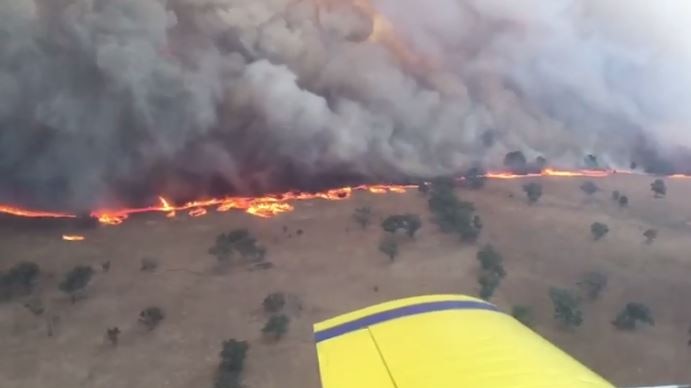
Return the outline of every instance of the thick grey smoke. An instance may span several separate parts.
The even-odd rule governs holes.
[[[329,178],[395,179],[404,176],[426,176],[457,172],[477,162],[497,167],[507,151],[522,150],[530,157],[542,155],[555,164],[578,166],[589,153],[614,166],[627,165],[633,159],[682,163],[691,142],[689,132],[691,93],[691,4],[685,0],[597,0],[372,0],[371,4],[391,23],[400,41],[391,43],[391,30],[381,35],[381,20],[374,22],[367,0],[18,0],[0,2],[0,201],[83,208],[148,198],[157,193],[190,197],[211,190],[245,193],[314,184]]]

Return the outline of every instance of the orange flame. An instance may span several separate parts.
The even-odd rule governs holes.
[[[352,187],[344,187],[315,193],[299,192],[289,192],[258,197],[235,197],[213,198],[188,202],[181,205],[175,205],[163,197],[159,197],[159,204],[154,206],[138,208],[112,209],[102,209],[94,211],[90,215],[105,225],[120,225],[132,215],[144,213],[163,213],[170,218],[175,217],[180,212],[185,212],[191,217],[199,217],[207,214],[209,208],[214,208],[218,212],[225,212],[236,209],[258,217],[268,218],[293,211],[295,207],[291,202],[317,199],[336,201],[350,199],[355,191],[365,191],[373,194],[404,193],[410,189],[416,188],[416,185],[363,185]],[[515,179],[547,177],[575,177],[602,178],[615,174],[633,174],[635,173],[612,170],[568,170],[546,169],[541,172],[521,175],[505,172],[488,172],[485,176],[490,179],[506,180]],[[0,205],[0,214],[7,214],[20,217],[45,218],[75,218],[78,216],[68,213],[48,212],[22,209],[14,206]],[[691,179],[690,175],[677,174],[667,177],[674,179]],[[64,235],[63,239],[70,241],[81,241],[79,236]]]
[[[74,241],[72,242],[79,241],[84,241],[86,238],[84,236],[78,235],[62,235],[62,239],[66,241]]]

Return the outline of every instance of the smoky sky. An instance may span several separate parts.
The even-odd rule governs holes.
[[[344,180],[391,180],[456,173],[477,163],[497,168],[508,151],[521,150],[530,158],[543,155],[555,166],[580,167],[585,155],[593,154],[610,167],[628,166],[631,161],[667,164],[676,170],[689,168],[691,81],[691,4],[684,0],[522,0],[296,0],[13,0],[0,3],[0,201],[48,207],[78,209],[145,201],[158,194],[182,198],[222,192],[244,194],[291,188],[309,188]],[[380,25],[370,10],[375,9],[388,23],[384,38],[374,39]]]

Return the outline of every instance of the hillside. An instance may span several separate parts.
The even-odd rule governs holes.
[[[0,218],[0,271],[26,260],[38,263],[43,271],[36,292],[47,311],[37,317],[22,306],[26,299],[0,304],[0,386],[10,388],[92,388],[211,387],[222,341],[233,337],[251,342],[243,381],[250,388],[319,388],[319,381],[311,324],[325,318],[389,299],[432,293],[463,293],[478,295],[476,248],[490,241],[504,257],[507,276],[492,301],[505,311],[518,304],[532,306],[537,317],[534,329],[619,386],[691,381],[691,347],[687,346],[691,313],[683,299],[691,293],[691,180],[668,180],[668,198],[654,199],[649,187],[651,177],[616,175],[595,181],[604,190],[588,198],[579,188],[584,178],[540,178],[545,194],[537,204],[529,206],[522,191],[523,180],[491,181],[480,191],[458,190],[459,197],[475,203],[485,226],[477,244],[464,244],[440,231],[429,220],[426,199],[414,189],[405,194],[376,195],[362,192],[345,201],[316,200],[297,203],[295,211],[266,220],[239,213],[211,214],[204,217],[167,219],[161,215],[143,215],[116,227],[99,227],[80,232],[88,238],[82,242],[64,242],[59,236],[71,231],[66,225]],[[548,289],[553,286],[574,288],[582,274],[591,270],[606,273],[610,281],[600,300],[584,304],[584,325],[570,332],[559,328],[553,319]],[[350,218],[355,208],[368,205],[378,218],[397,213],[419,213],[424,225],[414,240],[402,243],[400,256],[392,264],[377,248],[382,232],[378,223],[363,231]],[[267,258],[275,267],[265,270],[250,270],[242,266],[223,268],[207,252],[218,234],[247,227],[268,250]],[[268,317],[262,309],[262,299],[274,290],[289,294],[288,313],[292,318],[287,336],[275,344],[262,339],[261,329]],[[645,302],[653,310],[656,326],[631,332],[618,332],[610,323],[618,311],[629,301]],[[73,303],[56,288],[65,273],[74,266],[86,264],[98,269],[83,299]],[[137,321],[140,310],[153,305],[162,307],[166,316],[158,328],[148,333]],[[605,222],[612,230],[603,240],[594,243],[589,228],[594,221]],[[117,348],[104,342],[105,329],[116,326],[122,331]],[[609,196],[615,188],[630,196],[630,206],[621,209]],[[651,227],[659,230],[659,238],[651,245],[644,244],[643,232]],[[159,265],[153,272],[139,271],[142,258],[153,258]],[[46,335],[47,318],[57,316],[54,336]],[[101,263],[111,261],[111,271],[102,272]]]

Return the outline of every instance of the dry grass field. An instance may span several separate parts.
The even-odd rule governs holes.
[[[485,226],[478,243],[470,246],[442,233],[430,221],[425,198],[414,189],[405,194],[374,195],[360,192],[348,201],[315,200],[297,203],[294,212],[266,220],[239,213],[210,214],[204,217],[167,219],[159,214],[138,216],[118,227],[99,227],[79,232],[88,238],[82,242],[64,242],[59,236],[73,231],[69,224],[0,218],[0,271],[27,259],[40,265],[42,272],[34,297],[41,299],[46,311],[38,317],[23,306],[24,298],[0,304],[0,387],[7,388],[198,388],[211,387],[222,341],[231,338],[248,340],[250,344],[244,381],[248,388],[316,388],[320,387],[311,325],[325,318],[389,299],[432,293],[463,293],[477,295],[477,246],[491,242],[504,257],[507,276],[492,301],[507,312],[516,304],[532,306],[537,317],[534,329],[619,386],[691,381],[691,349],[688,345],[691,312],[691,222],[691,181],[668,180],[668,198],[654,199],[649,187],[650,177],[616,175],[595,181],[605,190],[588,198],[579,188],[584,179],[541,178],[545,194],[536,205],[528,205],[521,189],[524,180],[491,181],[480,191],[457,191],[460,197],[475,203]],[[580,276],[589,270],[607,273],[610,283],[599,300],[584,305],[584,325],[571,332],[560,329],[554,321],[548,291],[551,286],[575,288]],[[370,205],[377,219],[404,211],[421,215],[424,225],[414,240],[402,243],[400,256],[392,264],[377,248],[382,232],[377,223],[363,231],[350,219],[355,208]],[[247,227],[268,249],[267,259],[275,265],[269,270],[250,270],[244,267],[220,268],[215,258],[207,253],[217,234]],[[289,333],[275,344],[262,339],[261,329],[268,317],[261,307],[264,297],[275,290],[291,295]],[[626,302],[641,301],[653,309],[656,326],[631,332],[619,332],[609,323]],[[86,297],[73,304],[57,287],[64,274],[75,265],[90,265],[98,270],[86,291]],[[137,321],[140,310],[153,305],[162,307],[166,316],[158,328],[148,333]],[[596,221],[607,223],[612,231],[602,240],[594,243],[589,226]],[[122,330],[119,346],[113,348],[103,340],[106,328],[115,326]],[[630,207],[622,209],[609,198],[615,188],[629,195]],[[642,233],[650,227],[661,232],[656,242],[646,246]],[[159,266],[152,272],[139,271],[142,258],[154,258]],[[47,321],[52,316],[56,323],[54,335],[47,336]],[[102,272],[101,263],[111,261],[110,272]]]

